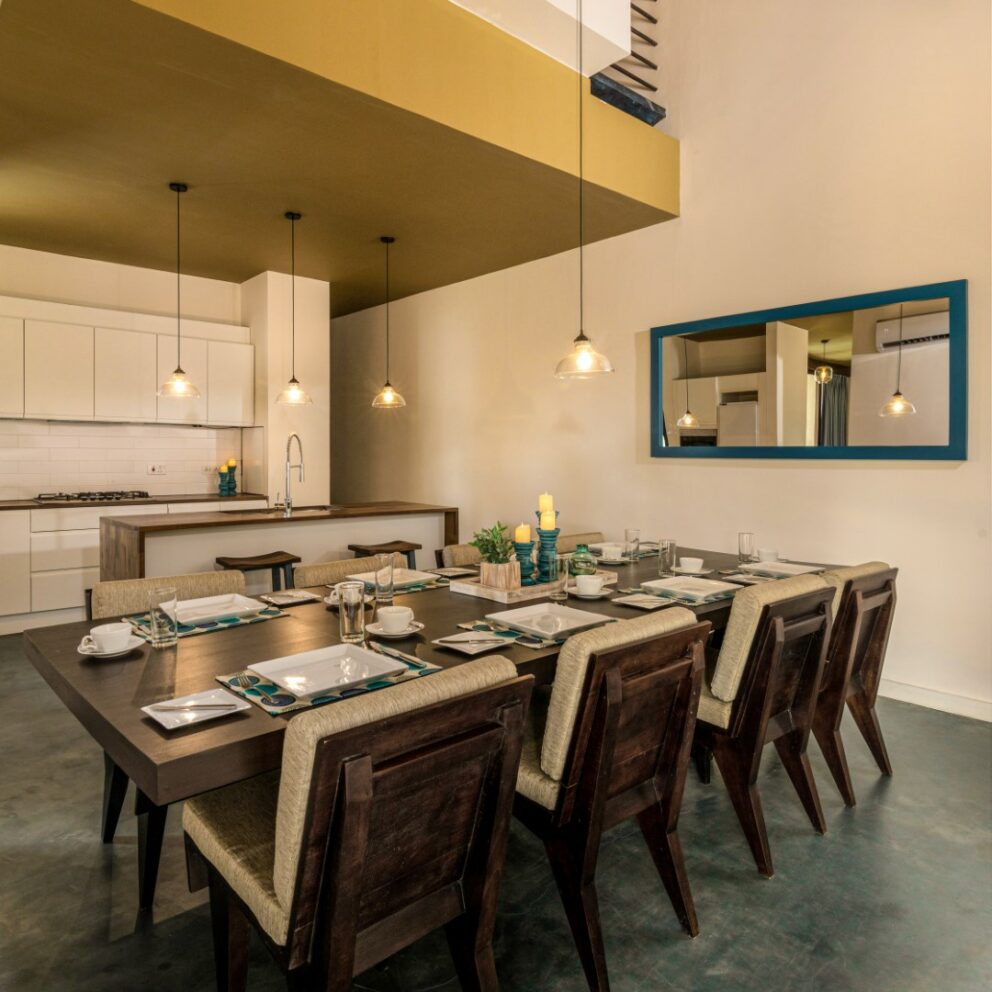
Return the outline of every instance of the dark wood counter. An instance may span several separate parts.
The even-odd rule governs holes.
[[[255,501],[268,499],[264,494],[238,493],[232,496],[221,496],[215,493],[201,494],[155,495],[146,498],[119,500],[73,500],[39,501],[35,499],[7,500],[0,501],[0,511],[30,509],[34,510],[45,509],[58,509],[88,507],[107,507],[141,505],[167,505],[173,503],[235,503],[241,501]]]

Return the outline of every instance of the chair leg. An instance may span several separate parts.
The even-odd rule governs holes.
[[[869,702],[865,694],[859,693],[848,698],[847,703],[853,717],[881,772],[890,777],[893,773],[892,768],[877,717],[874,704]]]
[[[760,874],[771,878],[774,871],[757,783],[757,774],[760,760],[735,745],[717,740],[714,744],[713,754]]]
[[[706,745],[699,743],[694,743],[692,750],[692,755],[696,768],[698,778],[702,784],[710,784],[713,754],[712,749]]]
[[[684,930],[692,937],[698,936],[699,929],[679,838],[676,830],[665,831],[664,817],[660,806],[652,805],[638,814],[638,823],[677,916]]]
[[[210,904],[217,986],[218,992],[242,992],[246,989],[248,956],[251,927],[247,918],[236,904],[223,881],[212,871],[210,881]]]
[[[290,589],[295,588],[295,579],[292,564],[287,563],[283,568],[283,588],[287,590]]]
[[[836,785],[846,806],[853,807],[857,804],[851,779],[843,741],[839,730],[833,729],[818,719],[814,719],[813,732]]]
[[[281,579],[282,571],[281,566],[276,566],[271,569],[272,592],[280,592],[282,587]]]
[[[591,992],[608,992],[609,985],[596,889],[593,881],[583,882],[580,864],[565,840],[559,837],[545,839],[545,846],[562,901],[579,955]]]
[[[809,759],[803,744],[802,731],[793,731],[774,740],[775,747],[814,828],[821,834],[825,833],[827,828]]]
[[[105,769],[102,820],[102,841],[106,844],[113,841],[127,790],[128,782],[128,777],[116,764],[105,751],[104,760]]]
[[[484,935],[480,933],[477,924],[466,916],[462,916],[448,923],[445,928],[447,940],[461,987],[464,992],[499,992],[492,941],[492,934]]]

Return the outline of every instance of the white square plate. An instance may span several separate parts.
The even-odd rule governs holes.
[[[645,581],[640,588],[655,595],[672,596],[702,602],[711,597],[739,591],[740,587],[731,583],[699,578],[685,577],[676,577]]]
[[[217,688],[141,707],[142,712],[149,716],[166,729],[176,729],[212,720],[246,710],[251,709],[252,704],[246,700],[221,688]],[[212,709],[182,711],[174,710],[154,710],[155,706],[165,705],[178,706],[192,703],[207,704],[211,703],[226,704],[233,704],[231,709]]]
[[[344,644],[338,644],[250,665],[248,669],[298,697],[310,697],[327,691],[359,686],[377,679],[406,671],[406,666],[402,663],[359,646]]]
[[[436,581],[437,576],[426,572],[399,567],[393,567],[393,584],[395,590]],[[347,576],[349,580],[363,582],[368,586],[375,587],[376,575],[375,571],[371,571]]]
[[[454,578],[468,576],[475,576],[479,574],[479,570],[467,567],[452,566],[448,567],[441,567],[429,570],[435,575],[447,578]]]
[[[471,631],[466,631],[459,634],[451,635],[443,639],[434,639],[431,643],[442,648],[448,648],[470,656],[476,655],[499,648],[508,648],[513,646],[515,637],[496,637],[485,632]]]
[[[824,566],[818,565],[808,565],[778,561],[767,561],[741,565],[740,570],[744,572],[773,577],[777,578],[788,577],[804,574],[816,573],[824,571]]]
[[[214,596],[178,601],[176,611],[178,623],[191,624],[227,617],[242,617],[255,615],[267,608],[265,603],[239,594],[223,594]],[[163,606],[163,610],[172,616],[172,612]]]
[[[640,593],[636,593],[612,599],[613,603],[637,608],[647,610],[652,610],[675,605],[665,598],[656,595]]]
[[[487,620],[545,639],[556,639],[610,622],[616,619],[555,603],[540,603],[528,606],[486,615]]]

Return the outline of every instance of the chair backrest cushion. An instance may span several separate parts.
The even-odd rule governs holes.
[[[115,619],[149,609],[152,590],[163,587],[174,587],[180,600],[216,595],[245,593],[245,578],[242,572],[234,570],[226,570],[181,575],[106,581],[95,584],[92,591],[92,616],[94,620],[111,618]]]
[[[557,548],[560,553],[569,553],[574,552],[579,544],[593,545],[603,543],[605,539],[603,532],[587,532],[583,533],[564,535],[559,535],[557,543]]]
[[[763,607],[827,587],[825,581],[819,574],[808,574],[777,580],[772,580],[742,589],[735,594],[710,687],[713,696],[726,702],[735,701],[752,646]]]
[[[881,561],[872,561],[857,565],[839,568],[822,573],[824,580],[835,588],[835,594],[833,604],[833,616],[838,617],[844,588],[847,582],[890,570],[891,566]]]
[[[442,550],[442,559],[444,567],[457,567],[481,563],[481,554],[477,548],[469,544],[446,545]]]
[[[663,609],[643,617],[611,623],[570,637],[564,644],[558,657],[539,764],[546,775],[558,782],[562,781],[586,682],[590,658],[593,653],[621,646],[695,624],[697,620],[693,612],[681,607]]]
[[[349,558],[325,562],[297,565],[294,570],[294,585],[298,588],[303,588],[324,585],[331,585],[347,580],[348,576],[373,571],[376,567],[376,557]],[[393,553],[394,567],[407,567],[407,560],[404,554]]]
[[[468,694],[517,678],[516,666],[505,657],[494,655],[387,688],[300,713],[290,719],[285,735],[277,813],[273,878],[274,890],[279,901],[287,910],[291,908],[310,792],[312,773],[317,745],[324,737],[426,707],[445,700]]]

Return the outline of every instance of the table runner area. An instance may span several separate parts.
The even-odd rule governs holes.
[[[277,607],[270,607],[252,616],[238,617],[224,617],[192,624],[179,624],[177,628],[178,637],[181,638],[214,632],[239,626],[257,623],[290,615]],[[125,621],[130,623],[135,634],[147,642],[151,641],[148,612],[125,616]]]

